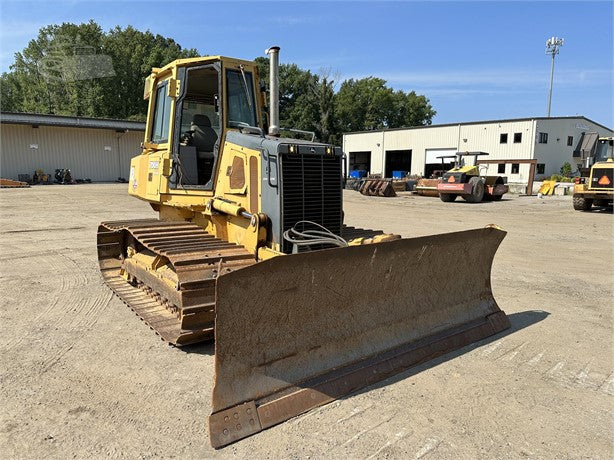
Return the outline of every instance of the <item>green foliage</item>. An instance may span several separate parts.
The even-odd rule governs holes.
[[[554,174],[549,177],[543,180],[547,180],[559,182],[574,182],[575,178],[564,175]],[[561,170],[563,169],[562,167]]]
[[[15,54],[15,61],[9,73],[4,73],[0,78],[2,111],[12,111],[59,114],[96,117],[144,119],[146,115],[146,104],[142,97],[144,79],[153,67],[160,67],[177,58],[199,55],[195,49],[184,50],[173,40],[148,32],[141,32],[130,26],[124,29],[117,27],[106,33],[93,21],[81,24],[64,23],[41,28],[37,38],[30,41],[24,50]]]
[[[107,81],[109,88],[109,95],[108,99],[109,109],[115,118],[137,118],[145,119],[147,108],[146,101],[143,100],[143,89],[144,79],[151,71],[152,67],[160,67],[176,59],[199,56],[196,49],[183,49],[172,39],[153,34],[149,31],[141,32],[129,26],[124,29],[117,27],[108,32],[105,42],[104,52],[112,57],[114,69],[116,75]]]
[[[573,172],[571,164],[569,162],[565,162],[560,169],[560,171],[561,175],[567,178],[571,177],[571,176]]]
[[[329,143],[341,142],[335,124],[335,115],[334,110],[335,104],[334,81],[327,75],[316,75],[307,70],[300,69],[296,64],[281,64],[279,69],[280,89],[280,123],[282,127],[316,132],[317,139]],[[269,60],[263,57],[254,59],[258,66],[258,70],[261,81],[267,92],[269,88]]]
[[[325,72],[321,76],[302,69],[294,64],[281,64],[280,69],[280,126],[315,131],[317,139],[331,143],[340,143],[343,132],[425,125],[431,124],[432,118],[436,113],[426,97],[413,92],[395,91],[387,86],[385,80],[373,77],[356,80],[352,79],[344,81],[341,85],[339,91],[335,93],[335,80]],[[269,61],[263,57],[256,58],[261,80],[268,91]]]
[[[432,118],[436,113],[425,96],[418,95],[414,92],[395,91],[386,85],[386,81],[375,77],[369,77],[358,80],[351,79],[343,82],[337,95],[337,107],[341,132],[358,131],[432,124]]]
[[[184,49],[172,39],[137,30],[131,26],[124,28],[116,27],[106,32],[94,21],[81,24],[64,23],[41,28],[36,39],[30,41],[24,50],[15,54],[15,61],[8,72],[0,76],[0,102],[3,111],[28,112],[136,120],[145,120],[147,107],[142,97],[144,80],[153,67],[160,67],[175,59],[198,56],[196,49]],[[315,73],[300,68],[295,64],[281,64],[280,69],[280,121],[282,127],[316,132],[317,139],[326,142],[340,144],[342,132],[392,128],[430,124],[435,112],[426,97],[412,92],[396,91],[386,85],[386,81],[375,77],[345,80],[336,92],[337,79],[326,72]],[[268,89],[269,60],[263,56],[255,59],[263,86]]]

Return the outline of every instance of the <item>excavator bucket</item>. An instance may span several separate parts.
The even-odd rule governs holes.
[[[211,444],[218,448],[272,426],[423,362],[509,328],[509,320],[497,305],[491,291],[490,274],[494,255],[506,232],[490,225],[480,229],[359,246],[302,253],[274,258],[222,276],[216,281],[215,374],[210,432]]]
[[[389,180],[371,179],[367,179],[363,184],[359,190],[362,195],[372,196],[393,197],[397,195],[393,187],[391,182]]]

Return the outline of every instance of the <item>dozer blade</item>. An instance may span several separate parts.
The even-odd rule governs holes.
[[[361,246],[317,251],[274,258],[219,277],[216,288],[215,351],[215,375],[210,432],[211,444],[218,448],[272,426],[423,362],[509,328],[509,320],[497,305],[491,290],[490,275],[493,257],[506,232],[493,227]]]

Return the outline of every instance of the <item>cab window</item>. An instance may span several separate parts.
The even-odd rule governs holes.
[[[150,142],[158,144],[168,142],[170,113],[171,103],[172,99],[167,95],[167,83],[164,83],[157,88],[155,98],[155,104],[151,136],[150,137]]]
[[[595,162],[600,161],[605,161],[614,155],[613,145],[614,141],[610,139],[601,139],[598,143],[596,148],[595,155]]]
[[[253,86],[252,73],[238,70],[227,70],[226,76],[227,84],[227,126],[232,127],[238,127],[242,124],[246,124],[250,126],[256,126],[256,114],[253,90]]]

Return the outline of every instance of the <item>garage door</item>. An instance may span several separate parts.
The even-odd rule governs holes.
[[[425,167],[423,173],[425,177],[439,177],[446,171],[452,168],[453,164],[453,159],[445,159],[443,165],[441,158],[436,157],[453,155],[457,152],[457,148],[449,148],[447,149],[426,149]]]
[[[453,155],[458,151],[455,147],[450,149],[426,149],[426,155],[425,164],[441,163],[441,159],[436,158],[442,156]]]

